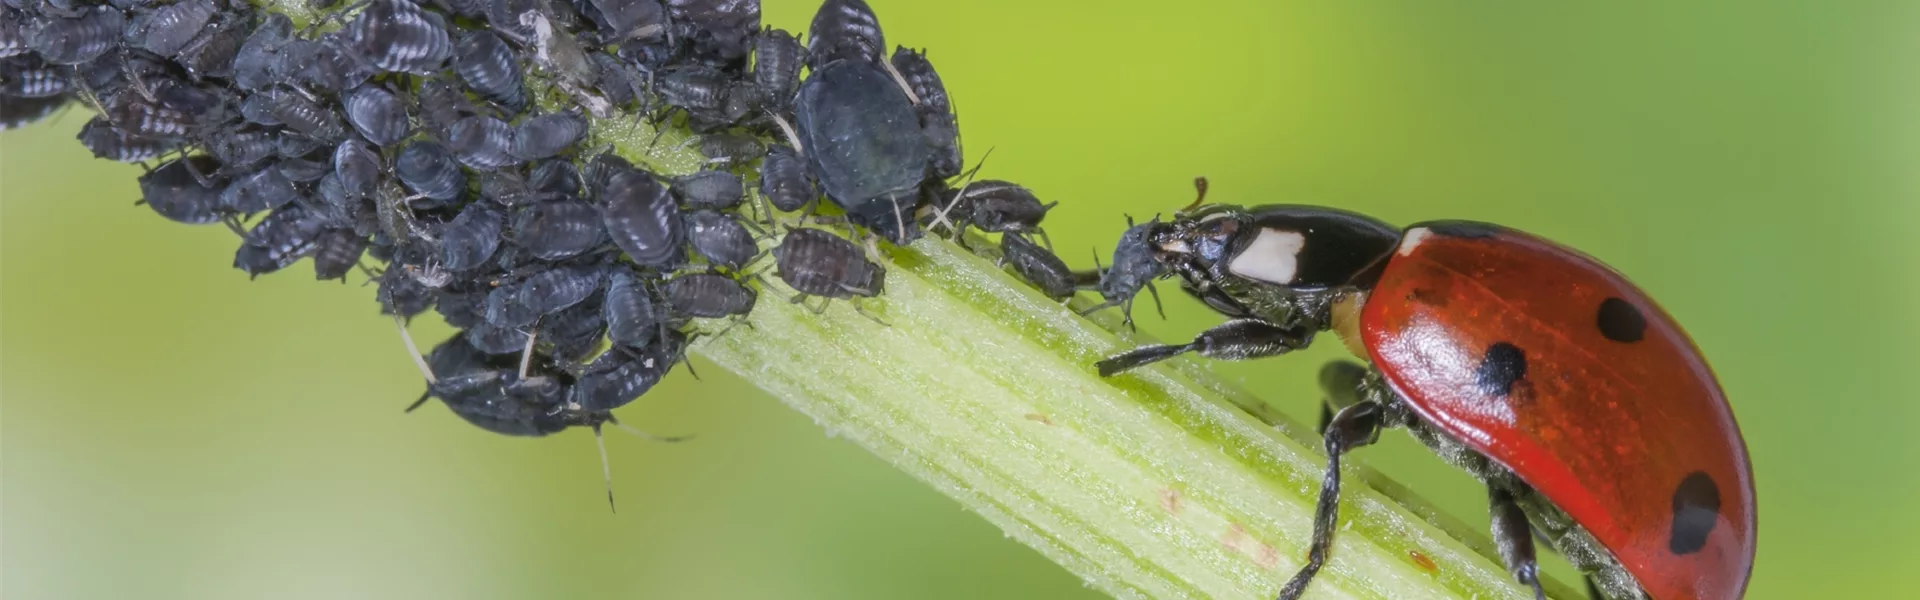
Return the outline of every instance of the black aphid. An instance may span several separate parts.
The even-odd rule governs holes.
[[[11,100],[17,98],[45,98],[61,96],[70,90],[69,69],[49,65],[35,57],[16,57],[8,59],[0,59],[0,96]]]
[[[363,85],[342,95],[341,101],[348,121],[367,141],[382,147],[390,147],[405,139],[410,131],[406,106],[401,99],[386,89],[371,85]]]
[[[670,280],[664,286],[663,293],[674,316],[679,317],[706,318],[744,317],[750,313],[757,299],[757,291],[728,276],[709,273],[695,273],[680,276]]]
[[[760,28],[760,0],[665,0],[675,30],[674,36],[686,46],[694,59],[716,67],[739,68],[752,49],[753,36]]]
[[[290,180],[296,183],[314,183],[333,173],[330,161],[325,161],[290,158],[281,160],[274,166],[279,170]]]
[[[77,65],[88,62],[105,54],[119,42],[126,25],[125,15],[111,6],[91,6],[70,17],[51,19],[28,31],[26,43],[47,62],[62,65]]]
[[[935,218],[943,217],[947,220],[946,227],[962,235],[968,227],[975,227],[988,232],[1030,234],[1040,233],[1039,225],[1049,210],[1058,203],[1043,204],[1029,189],[1011,182],[998,180],[986,180],[971,183],[950,194],[944,194],[942,200],[945,204]]]
[[[275,82],[272,67],[276,53],[292,39],[292,22],[286,15],[271,12],[247,38],[239,48],[233,60],[233,84],[241,90],[253,91],[262,89]]]
[[[394,162],[394,175],[416,194],[437,200],[454,200],[466,189],[466,176],[450,153],[440,144],[425,140],[415,140],[403,148]]]
[[[662,379],[675,363],[682,359],[687,340],[684,334],[670,329],[665,336],[641,347],[639,352],[613,351],[606,352],[589,365],[577,380],[569,397],[569,403],[588,411],[605,411],[622,407],[643,395]]]
[[[332,162],[342,187],[350,199],[356,200],[371,197],[377,190],[383,168],[381,158],[368,143],[355,137],[350,137],[338,145],[332,156]]]
[[[707,157],[711,163],[726,164],[735,164],[746,163],[762,155],[765,151],[766,146],[758,137],[747,135],[728,133],[702,135],[698,140],[698,148],[702,155]]]
[[[516,114],[527,108],[528,100],[520,69],[512,50],[497,34],[486,30],[473,30],[464,34],[457,45],[454,60],[454,70],[476,94]]]
[[[664,7],[659,0],[589,0],[577,3],[595,24],[599,34],[597,43],[608,46],[636,40],[647,40],[666,37],[667,15]]]
[[[282,207],[292,203],[299,198],[300,193],[293,183],[278,169],[263,169],[236,177],[221,193],[220,200],[222,209],[241,214],[250,214]]]
[[[500,244],[505,216],[500,210],[485,203],[477,202],[467,205],[441,232],[441,261],[444,268],[454,271],[466,271],[478,268],[486,264]]]
[[[367,237],[349,229],[329,229],[321,234],[316,241],[312,257],[317,280],[338,279],[344,281],[348,273],[358,264],[369,243]]]
[[[303,208],[288,207],[269,214],[248,232],[236,254],[234,266],[252,276],[278,271],[296,262],[313,251],[323,229],[320,221],[311,217]]]
[[[917,117],[905,91],[875,63],[840,59],[817,69],[802,84],[796,109],[796,123],[806,155],[825,195],[846,210],[851,220],[900,245],[919,236],[914,213],[920,199],[920,185],[926,180],[932,152],[923,139]]]
[[[513,128],[499,119],[483,115],[472,115],[457,121],[448,129],[446,139],[447,147],[461,163],[472,169],[481,170],[498,169],[523,162],[511,152],[513,141]]]
[[[210,79],[230,79],[234,73],[233,68],[234,61],[251,30],[253,17],[246,13],[229,13],[229,17],[217,20],[176,55],[175,60],[195,82]]]
[[[221,193],[226,185],[223,180],[210,180],[211,185],[203,185],[199,174],[213,173],[221,166],[211,157],[198,155],[171,161],[139,177],[139,184],[142,194],[142,202],[167,219],[186,224],[206,224],[218,221],[221,216]]]
[[[752,232],[733,215],[710,209],[694,210],[686,214],[686,228],[689,242],[694,251],[711,265],[734,271],[740,270],[760,254]]]
[[[790,147],[783,145],[774,145],[769,150],[761,166],[760,181],[760,192],[777,210],[788,212],[800,210],[818,198],[820,194],[813,180],[806,161]]]
[[[571,200],[567,201],[536,203],[519,209],[514,215],[511,228],[513,242],[543,260],[556,260],[577,255],[604,243],[607,237],[601,212],[585,202]]]
[[[725,171],[701,171],[687,175],[674,178],[670,189],[674,196],[688,209],[708,208],[715,209],[730,209],[739,205],[744,197],[744,183],[739,175]]]
[[[1150,222],[1134,225],[1129,217],[1129,229],[1124,232],[1116,246],[1113,257],[1113,263],[1102,274],[1098,283],[1098,290],[1105,300],[1103,304],[1091,308],[1087,312],[1118,306],[1122,308],[1125,322],[1132,323],[1131,312],[1134,299],[1143,287],[1151,293],[1158,305],[1157,291],[1151,282],[1167,273],[1166,266],[1156,259],[1154,250],[1147,240],[1148,231],[1159,222],[1157,218]]]
[[[113,126],[102,117],[95,117],[82,127],[77,139],[92,152],[95,157],[124,162],[143,162],[160,156],[181,147],[181,141],[150,138],[131,134]],[[32,101],[7,98],[2,104],[11,105],[27,103]],[[64,98],[58,98],[59,102],[64,102]]]
[[[791,115],[793,99],[798,87],[800,71],[803,62],[802,47],[792,34],[777,28],[768,28],[759,34],[756,45],[753,78],[761,109],[783,116]]]
[[[417,109],[422,125],[428,130],[443,135],[453,124],[465,116],[480,112],[449,77],[430,77],[420,83],[412,105]]]
[[[1004,262],[1011,265],[1016,273],[1048,297],[1057,301],[1069,300],[1083,283],[1078,277],[1057,255],[1022,236],[1017,234],[1002,235],[1000,246]]]
[[[885,269],[869,260],[858,246],[823,229],[791,229],[773,253],[777,267],[776,276],[803,295],[793,298],[798,303],[807,295],[843,299],[878,296],[883,290]]]
[[[587,133],[587,122],[578,115],[571,113],[551,113],[524,119],[513,129],[510,152],[524,160],[538,160],[557,156],[571,149]]]
[[[741,110],[734,114],[729,114],[729,96],[732,80],[725,72],[705,65],[695,64],[682,66],[668,70],[657,81],[657,90],[662,100],[667,106],[685,111],[689,116],[689,125],[700,131],[719,129],[731,124],[746,116],[746,110]]]
[[[228,172],[242,172],[259,166],[277,155],[276,136],[270,132],[249,126],[243,126],[217,131],[207,139],[205,146],[208,152],[219,160]]]
[[[452,54],[453,49],[443,18],[438,14],[427,12],[409,0],[374,0],[346,29],[346,41],[359,58],[385,71],[426,75],[438,70]]]
[[[961,172],[963,158],[958,139],[957,121],[943,83],[924,53],[902,47],[897,49],[890,61],[894,69],[907,83],[917,102],[915,110],[920,122],[922,135],[933,154],[930,171],[934,178],[943,179],[954,177]]]
[[[336,113],[293,88],[278,87],[268,92],[273,116],[289,129],[319,142],[336,142],[343,138],[345,131]]]
[[[581,193],[581,174],[572,161],[565,159],[551,159],[537,163],[530,171],[527,177],[527,185],[531,190],[546,194],[571,197]]]
[[[641,347],[652,341],[665,326],[663,316],[659,311],[655,302],[653,292],[643,280],[630,271],[620,269],[609,276],[603,309],[608,327],[608,337],[613,344],[630,347]]]
[[[614,173],[604,187],[596,192],[604,217],[606,231],[636,265],[663,270],[682,264],[685,259],[685,227],[678,207],[673,201],[664,185],[652,174],[634,169]]]
[[[0,102],[0,131],[15,129],[37,122],[57,112],[66,105],[69,99],[63,95],[62,97],[43,98],[11,99],[5,102]]]
[[[879,61],[884,47],[884,37],[877,19],[870,7],[863,0],[827,0],[816,13],[808,33],[809,45],[805,64],[816,71],[836,60],[851,60],[857,62],[873,63]]]
[[[519,305],[538,316],[550,315],[582,302],[602,288],[605,282],[606,268],[600,265],[568,265],[550,268],[531,275],[515,286],[517,294],[515,299]]]

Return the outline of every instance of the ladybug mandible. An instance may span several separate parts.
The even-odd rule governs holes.
[[[1337,209],[1302,205],[1202,206],[1197,203],[1140,237],[1165,270],[1160,275],[1181,277],[1183,289],[1233,320],[1203,332],[1188,344],[1145,346],[1097,363],[1103,377],[1189,352],[1228,361],[1273,356],[1306,347],[1318,331],[1332,330],[1372,368],[1340,360],[1325,367],[1319,379],[1329,397],[1321,428],[1328,457],[1307,564],[1281,589],[1281,600],[1297,599],[1326,560],[1336,523],[1342,454],[1375,441],[1382,428],[1403,427],[1446,459],[1488,484],[1494,536],[1502,558],[1514,577],[1544,600],[1533,546],[1535,528],[1586,574],[1596,596],[1613,599],[1732,599],[1744,595],[1756,548],[1755,497],[1748,452],[1717,380],[1688,336],[1655,302],[1620,274],[1587,255],[1535,236],[1495,225],[1463,221],[1426,221],[1401,230],[1366,216]]]

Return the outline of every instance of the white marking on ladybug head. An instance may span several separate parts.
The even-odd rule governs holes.
[[[1433,233],[1427,228],[1421,227],[1407,230],[1403,236],[1396,254],[1402,256],[1406,256],[1411,254],[1415,249],[1419,245]]]
[[[1237,275],[1258,281],[1283,285],[1292,283],[1298,271],[1298,259],[1305,242],[1304,235],[1299,232],[1268,228],[1263,228],[1251,243],[1234,257],[1228,265],[1230,271]]]

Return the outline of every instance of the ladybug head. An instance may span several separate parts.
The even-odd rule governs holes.
[[[1181,214],[1169,222],[1156,224],[1147,231],[1146,240],[1157,260],[1204,292],[1229,278],[1300,291],[1314,291],[1349,285],[1364,285],[1364,275],[1396,246],[1399,230],[1369,217],[1333,208],[1298,205],[1272,205],[1248,208],[1230,205],[1208,205]]]

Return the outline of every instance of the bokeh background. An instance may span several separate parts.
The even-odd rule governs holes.
[[[1061,204],[1046,223],[1058,248],[1076,267],[1109,250],[1126,213],[1147,217],[1186,204],[1193,175],[1210,175],[1218,202],[1314,202],[1355,209],[1398,222],[1451,217],[1499,221],[1580,246],[1631,275],[1686,324],[1718,370],[1749,442],[1760,488],[1761,550],[1750,598],[1879,597],[1911,594],[1920,522],[1911,507],[1920,487],[1920,412],[1909,383],[1920,355],[1920,244],[1911,233],[1920,215],[1920,7],[1909,3],[1612,3],[1608,6],[1458,5],[1409,1],[1308,6],[1264,1],[873,0],[891,42],[929,48],[958,103],[970,158],[994,148],[987,175],[1019,181]],[[217,226],[181,227],[134,205],[136,167],[91,160],[71,138],[86,117],[80,111],[0,139],[0,467],[0,585],[8,598],[1095,598],[1079,581],[946,500],[717,367],[675,376],[621,416],[654,431],[700,435],[677,446],[609,438],[621,512],[607,513],[592,441],[583,430],[535,440],[489,436],[434,407],[402,415],[422,386],[367,287],[310,281],[305,265],[253,282],[228,266],[237,240]],[[1470,522],[1485,523],[1482,491],[1399,435],[1360,455]],[[1291,413],[1313,416],[1313,369],[1340,350],[1328,343],[1308,356],[1219,367]],[[1144,319],[1144,329],[1164,337],[1188,336],[1218,318],[1171,295],[1168,320]],[[815,5],[810,0],[765,0],[769,22],[802,31]]]

